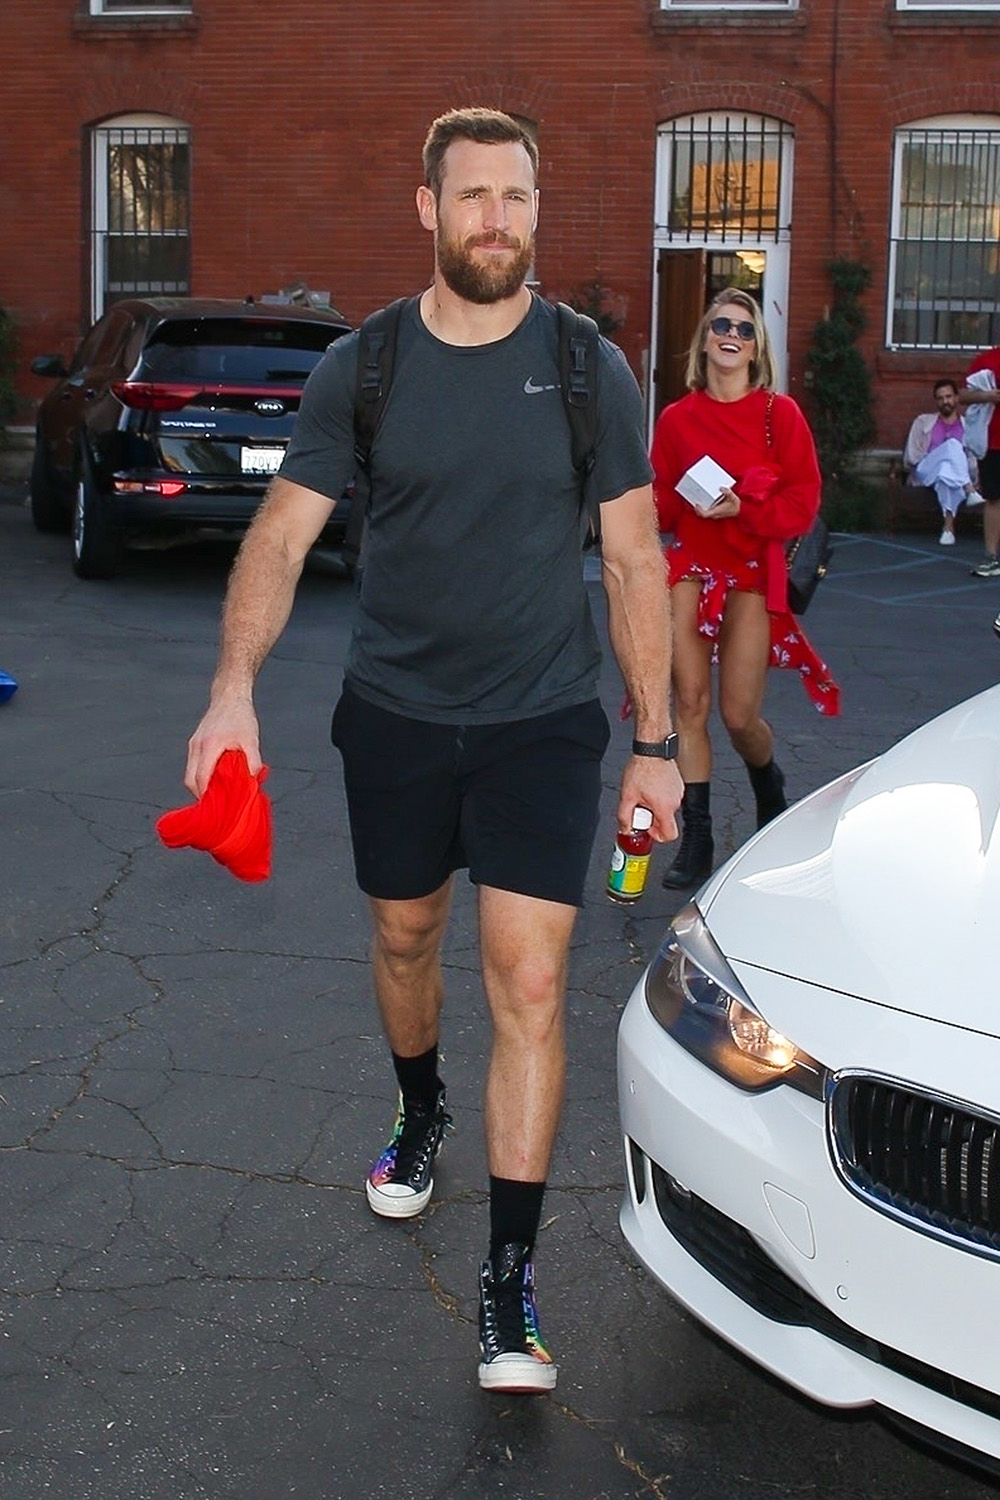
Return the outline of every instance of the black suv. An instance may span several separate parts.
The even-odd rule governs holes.
[[[32,362],[32,373],[58,381],[39,407],[30,489],[33,523],[43,532],[72,530],[73,569],[82,578],[109,578],[115,571],[123,541],[147,532],[240,531],[247,527],[284,455],[305,380],[331,342],[351,330],[338,314],[323,309],[265,302],[157,297],[116,303],[87,333],[67,370],[60,356],[41,355]],[[347,505],[340,501],[322,540],[335,543],[343,537]]]

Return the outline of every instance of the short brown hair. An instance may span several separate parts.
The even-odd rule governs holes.
[[[686,383],[689,389],[704,389],[707,382],[707,366],[704,346],[709,324],[723,305],[733,304],[746,311],[754,327],[756,348],[748,373],[751,388],[774,388],[777,376],[775,361],[766,330],[760,305],[750,294],[740,289],[728,287],[716,295],[702,317],[690,346],[686,370]]]
[[[484,144],[518,143],[524,146],[530,158],[533,174],[538,177],[538,148],[525,128],[511,116],[501,111],[482,107],[467,107],[449,111],[435,119],[430,126],[423,148],[423,164],[425,184],[433,191],[436,201],[440,197],[444,156],[451,143],[456,140],[469,140]]]

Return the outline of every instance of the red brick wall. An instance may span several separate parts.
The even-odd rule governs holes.
[[[89,20],[75,11],[77,0],[33,0],[7,28],[0,139],[17,145],[0,163],[0,300],[19,320],[22,369],[40,350],[69,350],[86,322],[87,127],[125,111],[154,111],[183,120],[192,130],[192,291],[207,294],[261,293],[300,279],[324,289],[351,319],[428,278],[432,256],[412,206],[423,133],[434,114],[462,102],[492,103],[537,120],[543,160],[538,270],[544,290],[558,295],[598,274],[623,299],[628,315],[619,339],[638,373],[649,349],[656,125],[671,116],[730,106],[775,115],[795,127],[795,178],[789,311],[790,389],[804,398],[804,361],[811,328],[830,299],[824,264],[832,255],[861,256],[873,269],[864,348],[875,382],[880,444],[897,447],[938,374],[962,371],[963,356],[894,354],[884,347],[892,140],[894,127],[921,117],[955,112],[1000,113],[1000,13],[959,24],[895,11],[891,0],[802,0],[798,11],[773,17],[665,16],[651,0],[575,0],[571,3],[365,4],[332,7],[320,0],[194,0],[194,19],[139,27]],[[37,400],[45,385],[24,372],[22,392]]]

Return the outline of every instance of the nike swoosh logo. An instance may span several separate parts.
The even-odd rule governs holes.
[[[559,390],[559,384],[545,384],[539,385],[534,383],[530,376],[525,381],[523,388],[525,394],[531,395],[547,391]]]

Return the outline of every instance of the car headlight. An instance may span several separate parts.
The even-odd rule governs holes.
[[[651,1013],[680,1046],[739,1088],[756,1091],[787,1084],[822,1099],[824,1067],[766,1021],[757,1010],[714,941],[697,907],[690,902],[677,916],[657,956],[647,971],[644,994]]]

